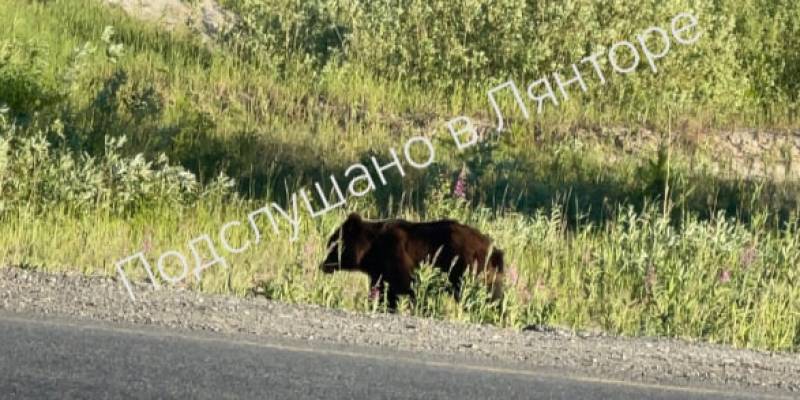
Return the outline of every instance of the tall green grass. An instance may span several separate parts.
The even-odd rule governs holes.
[[[490,209],[477,210],[458,199],[445,198],[423,215],[407,210],[397,214],[410,219],[455,218],[489,233],[507,253],[506,298],[494,304],[478,281],[468,281],[461,303],[454,301],[444,289],[446,279],[429,266],[419,271],[416,304],[402,304],[400,313],[512,327],[549,323],[578,329],[595,328],[626,335],[662,335],[701,339],[745,347],[780,350],[796,350],[800,344],[800,296],[796,266],[800,258],[797,223],[781,227],[767,226],[765,214],[747,224],[719,215],[707,221],[687,216],[677,228],[663,217],[660,204],[641,212],[620,208],[606,224],[599,225],[586,221],[571,228],[559,210],[527,216],[515,213],[494,216]],[[207,292],[240,295],[255,293],[286,302],[307,303],[364,311],[381,310],[378,304],[369,300],[369,285],[365,275],[354,273],[323,274],[318,267],[324,256],[326,238],[344,217],[344,211],[328,214],[318,220],[303,219],[298,241],[290,242],[286,231],[276,234],[262,225],[263,241],[255,245],[250,228],[232,229],[231,245],[237,247],[249,240],[252,247],[240,254],[225,253],[216,236],[223,223],[233,220],[245,221],[252,204],[217,205],[215,201],[179,212],[167,208],[124,220],[99,213],[76,217],[56,208],[45,216],[20,215],[4,219],[0,232],[1,261],[6,265],[29,265],[53,270],[72,269],[115,275],[113,262],[142,249],[152,266],[161,253],[174,249],[191,256],[187,241],[208,233],[230,268],[216,266],[204,271],[199,283],[191,274],[181,283]],[[126,266],[126,274],[137,281],[146,277],[138,263]],[[166,271],[173,276],[180,274],[177,264],[169,264]],[[374,216],[376,209],[358,210]]]

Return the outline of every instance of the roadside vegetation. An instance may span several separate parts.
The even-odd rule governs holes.
[[[751,161],[702,144],[707,137],[747,126],[785,139],[784,147],[764,148],[759,163],[792,172],[800,107],[800,2],[770,0],[716,2],[650,1],[625,6],[610,2],[500,1],[404,1],[401,7],[388,2],[227,0],[221,4],[237,12],[241,20],[208,47],[187,31],[165,32],[154,23],[143,23],[95,0],[0,2],[0,256],[4,265],[116,275],[114,262],[143,249],[151,263],[166,250],[188,252],[187,241],[208,233],[216,243],[220,227],[272,201],[285,205],[288,194],[374,155],[383,161],[410,136],[436,132],[436,164],[402,179],[395,173],[386,186],[316,220],[304,213],[297,242],[262,225],[262,241],[238,255],[220,251],[230,268],[209,268],[198,283],[190,275],[186,284],[205,292],[264,295],[274,299],[367,311],[376,309],[365,277],[355,274],[322,275],[318,269],[327,236],[351,209],[373,218],[454,218],[488,232],[507,253],[509,295],[497,305],[473,281],[459,304],[445,295],[443,278],[427,267],[420,270],[417,304],[402,304],[401,313],[517,327],[544,323],[630,335],[669,335],[764,349],[796,351],[800,346],[800,291],[797,178],[747,175]],[[698,14],[705,36],[693,46],[673,48],[653,75],[643,63],[637,72],[590,89],[530,120],[514,118],[507,131],[459,153],[443,125],[462,114],[489,125],[495,122],[485,91],[511,78],[521,84],[569,66],[586,55],[651,26],[667,24],[674,14],[689,9]],[[233,247],[252,239],[248,229],[231,230]],[[144,279],[142,269],[130,269],[131,277]],[[627,148],[644,137],[647,145]]]

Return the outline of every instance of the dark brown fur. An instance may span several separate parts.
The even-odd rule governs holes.
[[[321,266],[324,272],[331,273],[337,270],[361,271],[369,275],[372,287],[383,291],[387,283],[389,307],[394,308],[399,295],[413,295],[411,285],[414,272],[423,261],[427,261],[444,271],[449,271],[448,277],[457,299],[460,295],[462,277],[469,266],[472,273],[483,274],[484,281],[490,288],[495,299],[502,295],[503,252],[495,248],[487,259],[492,240],[472,227],[450,220],[416,223],[400,219],[375,221],[365,220],[353,212],[328,240],[329,253]]]

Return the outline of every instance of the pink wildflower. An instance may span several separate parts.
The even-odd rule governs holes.
[[[380,298],[381,294],[381,293],[380,289],[376,286],[371,288],[369,296],[369,300],[373,301]]]
[[[529,289],[525,288],[519,288],[518,290],[519,298],[521,303],[524,304],[530,303],[531,299],[532,299],[532,295]]]
[[[519,279],[519,275],[515,264],[511,264],[508,269],[508,278],[512,286],[513,286],[517,285]]]
[[[144,253],[148,253],[152,248],[152,236],[151,231],[147,230],[144,238],[143,239],[142,248]]]
[[[458,177],[455,185],[454,194],[457,198],[466,199],[467,181],[466,183],[467,173],[466,167],[462,167],[462,169]]]
[[[718,279],[720,283],[724,284],[725,283],[729,282],[731,278],[731,271],[727,269],[723,269],[720,274]]]
[[[752,244],[746,248],[742,253],[740,257],[740,261],[742,269],[747,269],[757,260],[758,256],[758,251],[755,245]]]

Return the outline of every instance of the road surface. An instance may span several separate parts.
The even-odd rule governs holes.
[[[0,313],[0,399],[168,398],[183,399],[430,399],[692,399],[747,399],[766,398],[763,393],[746,394],[740,390],[729,392],[711,389],[631,383],[575,376],[568,373],[515,368],[508,365],[473,364],[466,359],[444,359],[344,346],[335,346],[243,335],[223,335],[104,323],[71,319]]]

